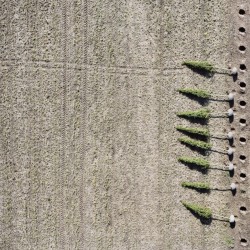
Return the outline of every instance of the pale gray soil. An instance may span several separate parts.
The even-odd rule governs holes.
[[[240,238],[250,236],[249,227],[245,221],[246,215],[239,215],[238,202],[244,205],[249,204],[249,180],[241,185],[247,192],[233,198],[231,192],[213,191],[209,194],[202,194],[180,187],[181,181],[206,181],[216,188],[229,188],[231,181],[240,181],[239,174],[245,166],[240,165],[238,151],[233,161],[238,167],[235,177],[230,178],[228,172],[210,170],[206,176],[177,162],[177,157],[187,155],[200,155],[176,141],[181,134],[174,129],[177,124],[190,125],[188,121],[177,117],[175,112],[202,107],[199,103],[177,93],[179,87],[199,87],[221,95],[234,89],[238,91],[239,87],[229,75],[219,74],[206,78],[182,66],[182,61],[188,59],[207,60],[223,68],[235,62],[237,67],[241,60],[237,50],[238,2],[226,0],[84,0],[42,0],[1,0],[1,9],[1,128],[0,141],[1,148],[0,249],[9,250],[48,249],[121,250],[126,249],[141,250],[226,250],[235,242],[237,250],[241,249]],[[214,221],[208,225],[204,225],[181,205],[181,200],[192,201],[210,207],[215,214],[228,217],[233,212],[237,217],[236,229],[230,229],[228,222]],[[230,126],[239,129],[238,119],[246,114],[236,104],[237,118],[231,125],[226,118],[211,119],[208,126],[212,133],[224,133],[230,130]],[[223,166],[228,165],[228,156],[212,152],[208,157],[211,164]],[[229,107],[228,102],[211,102],[208,107],[216,113],[226,112]],[[225,140],[212,139],[213,148],[225,150],[229,143]],[[243,132],[249,135],[249,128],[245,127]],[[248,155],[249,148],[240,148]],[[249,90],[243,98],[249,100]]]

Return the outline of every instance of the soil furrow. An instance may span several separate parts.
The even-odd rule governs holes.
[[[86,132],[87,134],[86,126],[87,104],[86,99],[88,79],[88,68],[84,68],[82,71],[81,78],[82,82],[81,91],[81,109],[82,107],[81,114],[81,159],[81,170],[80,174],[81,174],[80,180],[79,191],[79,197],[80,201],[79,205],[80,219],[80,245],[81,249],[85,249],[85,245],[84,241],[85,235],[84,230],[85,232],[84,221],[84,200],[83,196],[85,192],[85,183],[84,185],[85,178],[84,180],[85,167],[86,143]],[[83,34],[82,34],[84,42],[83,43],[83,64],[87,65],[88,63],[88,0],[84,0],[83,3],[83,31],[82,29]]]
[[[68,40],[67,33],[67,12],[68,4],[67,0],[64,0],[62,4],[62,27],[63,37],[62,41],[63,57],[63,64],[62,87],[63,91],[62,96],[62,109],[61,124],[62,128],[61,133],[62,131],[61,137],[62,141],[61,150],[61,155],[60,178],[60,214],[59,221],[60,243],[60,248],[63,250],[65,249],[65,244],[67,244],[66,227],[67,229],[65,222],[65,201],[64,192],[65,194],[64,185],[65,178],[66,150],[66,131],[67,109],[67,82],[68,78],[67,77],[67,62],[68,58],[66,57],[68,56],[67,51],[67,38]]]

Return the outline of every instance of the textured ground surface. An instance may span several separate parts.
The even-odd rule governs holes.
[[[240,228],[236,228],[236,234],[226,222],[215,221],[205,226],[181,205],[180,200],[193,201],[211,207],[215,214],[228,216],[239,211],[230,192],[213,191],[209,194],[202,194],[181,188],[180,181],[207,181],[215,188],[228,188],[232,180],[226,171],[210,171],[206,175],[191,169],[177,162],[177,156],[200,155],[176,141],[181,134],[174,129],[177,124],[189,125],[188,121],[176,117],[176,112],[202,107],[199,103],[177,93],[179,87],[200,87],[219,94],[239,88],[230,76],[219,74],[206,78],[180,65],[184,59],[208,60],[223,68],[227,66],[237,54],[234,50],[235,29],[234,20],[238,18],[238,6],[227,0],[154,0],[85,0],[59,1],[37,0],[7,1],[1,0],[1,110],[0,114],[1,126],[1,195],[0,199],[1,233],[0,250],[52,249],[121,250],[125,249],[146,250],[225,250],[238,241]],[[213,133],[223,133],[232,127],[227,119],[211,119],[208,126]],[[212,164],[222,166],[228,164],[228,156],[212,152],[208,157]],[[229,107],[227,102],[211,102],[208,107],[217,113],[225,112]],[[214,148],[226,150],[228,141],[212,139]],[[248,203],[249,195],[248,190],[243,198]]]

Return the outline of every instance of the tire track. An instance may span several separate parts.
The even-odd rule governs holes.
[[[80,189],[79,193],[80,199],[79,205],[80,219],[80,245],[81,249],[84,249],[84,203],[83,199],[84,189],[84,163],[86,152],[86,119],[87,107],[86,103],[87,81],[87,73],[88,69],[86,66],[83,70],[82,78],[81,99],[82,112],[81,127],[81,135],[82,139],[81,146],[81,161],[82,165],[81,170]],[[88,0],[84,0],[83,3],[83,41],[84,39],[83,47],[84,45],[83,52],[83,64],[87,66],[88,60]]]
[[[131,23],[132,23],[130,15],[130,1],[128,0],[126,3],[127,12],[126,17],[126,28],[125,33],[127,37],[127,40],[125,44],[126,58],[124,66],[123,66],[126,71],[126,77],[125,77],[127,85],[126,90],[126,98],[127,103],[126,108],[129,108],[129,99],[134,97],[129,90],[132,89],[137,93],[138,91],[138,87],[132,87],[135,77],[131,76],[130,66],[132,61],[131,54],[130,36],[131,32]],[[139,246],[139,241],[138,243],[140,228],[137,223],[134,223],[134,221],[137,222],[138,218],[134,217],[134,214],[139,214],[138,213],[138,198],[134,195],[129,197],[132,201],[134,213],[131,215],[131,221],[129,221],[129,218],[125,217],[125,224],[126,230],[125,232],[128,236],[127,245],[128,243],[128,249],[135,247],[137,249]],[[125,141],[126,139],[126,145],[129,145],[129,142],[127,138],[129,133],[134,133],[131,131],[135,131],[135,140],[134,151],[136,152],[135,156],[134,161],[131,165],[133,167],[131,171],[133,176],[133,182],[134,190],[138,189],[138,185],[136,175],[137,177],[139,160],[138,155],[138,119],[136,118],[131,124],[131,128],[129,128],[129,124],[127,122],[126,126],[127,132],[126,130],[127,135]],[[134,114],[138,117],[138,103],[135,106]],[[129,157],[126,151],[126,161],[129,162]],[[129,225],[133,227],[129,231]],[[137,97],[135,93],[136,99],[137,103]],[[146,75],[148,74],[146,71]],[[133,107],[133,105],[130,106]]]
[[[18,69],[13,66],[11,66],[8,71],[8,74],[12,73],[10,79],[10,84],[6,84],[6,94],[5,99],[7,101],[2,103],[7,103],[8,112],[2,112],[2,114],[6,115],[5,122],[8,133],[1,133],[1,141],[6,149],[5,153],[6,175],[5,171],[0,174],[4,178],[3,189],[4,193],[3,204],[3,214],[1,218],[3,219],[3,229],[1,232],[2,243],[0,246],[4,249],[13,249],[14,247],[13,239],[15,238],[15,228],[14,224],[15,210],[14,211],[15,203],[13,198],[14,194],[14,188],[13,181],[15,162],[14,153],[16,150],[16,145],[14,142],[13,134],[15,134],[15,123],[14,114],[15,98],[14,93],[16,81],[15,74]],[[10,17],[13,16],[13,7],[11,3],[7,3],[6,6],[7,29],[14,32],[13,25]],[[17,55],[16,47],[13,47],[14,63],[16,63],[17,59],[16,53]],[[7,83],[1,83],[2,87]],[[12,46],[17,42],[15,39]],[[11,35],[14,33],[10,33],[10,37]]]
[[[62,43],[63,51],[63,83],[62,106],[62,114],[61,118],[62,130],[62,135],[61,158],[61,166],[59,172],[60,184],[59,182],[60,188],[60,206],[59,217],[60,215],[59,222],[59,234],[61,247],[59,248],[63,250],[65,249],[66,240],[65,227],[66,229],[65,222],[65,211],[64,206],[65,208],[64,193],[64,174],[65,170],[66,152],[66,129],[67,107],[67,0],[63,0],[62,13],[62,21],[63,39]]]
[[[39,247],[40,234],[41,236],[40,229],[41,231],[40,224],[40,220],[39,216],[41,211],[41,201],[40,197],[41,193],[41,177],[39,167],[37,167],[36,160],[41,157],[37,157],[38,150],[40,152],[36,136],[37,132],[37,119],[36,114],[33,110],[34,106],[36,106],[36,102],[34,102],[38,96],[35,93],[34,89],[30,85],[29,92],[30,99],[29,102],[30,105],[28,113],[33,115],[31,115],[29,123],[30,128],[28,130],[30,142],[29,145],[30,145],[29,152],[30,153],[29,160],[30,170],[29,174],[30,180],[30,185],[29,189],[30,199],[29,208],[29,212],[32,216],[30,226],[31,243],[35,249]],[[35,27],[37,31],[35,38],[35,46],[37,53],[41,47],[41,41],[39,38],[39,33],[41,29],[39,24],[40,16],[40,10],[41,6],[37,2],[35,5],[35,10],[37,14],[36,17]],[[38,72],[40,73],[40,63],[39,63],[35,70],[38,74],[34,77],[37,83],[39,81]],[[35,96],[35,100],[31,99]],[[37,113],[40,114],[40,112]]]

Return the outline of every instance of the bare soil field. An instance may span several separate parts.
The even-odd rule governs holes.
[[[249,114],[243,104],[250,99],[247,68],[249,60],[248,50],[239,52],[239,46],[250,47],[249,33],[250,4],[246,1],[218,0],[107,0],[0,0],[1,24],[1,74],[0,95],[1,105],[0,160],[1,164],[0,191],[0,250],[15,250],[81,249],[88,250],[206,250],[249,249],[250,221],[248,210],[250,206],[249,172],[250,166],[248,161],[250,132],[248,124]],[[178,88],[201,88],[216,94],[225,94],[235,90],[235,100],[233,108],[236,114],[234,120],[230,122],[228,118],[211,118],[207,126],[213,134],[225,134],[232,129],[236,136],[233,146],[235,150],[233,161],[236,167],[234,176],[230,176],[228,171],[210,170],[206,173],[191,169],[177,161],[180,156],[204,157],[214,166],[226,167],[229,163],[228,155],[215,152],[204,156],[177,141],[182,134],[175,129],[177,125],[205,127],[201,124],[177,117],[177,112],[202,108],[201,103],[178,93]],[[215,74],[209,78],[199,74],[182,65],[183,60],[207,60],[222,69],[232,65],[240,69],[237,80],[227,74]],[[211,208],[214,214],[228,217],[233,213],[236,217],[236,226],[232,229],[227,221],[213,220],[209,223],[203,223],[182,205],[181,200],[197,203]],[[232,182],[237,184],[237,192],[234,197],[230,191],[213,190],[209,193],[201,193],[180,186],[183,181],[209,182],[212,188],[229,189]],[[214,113],[224,114],[229,108],[229,102],[210,101],[207,107]],[[211,138],[212,147],[226,152],[229,141]]]

